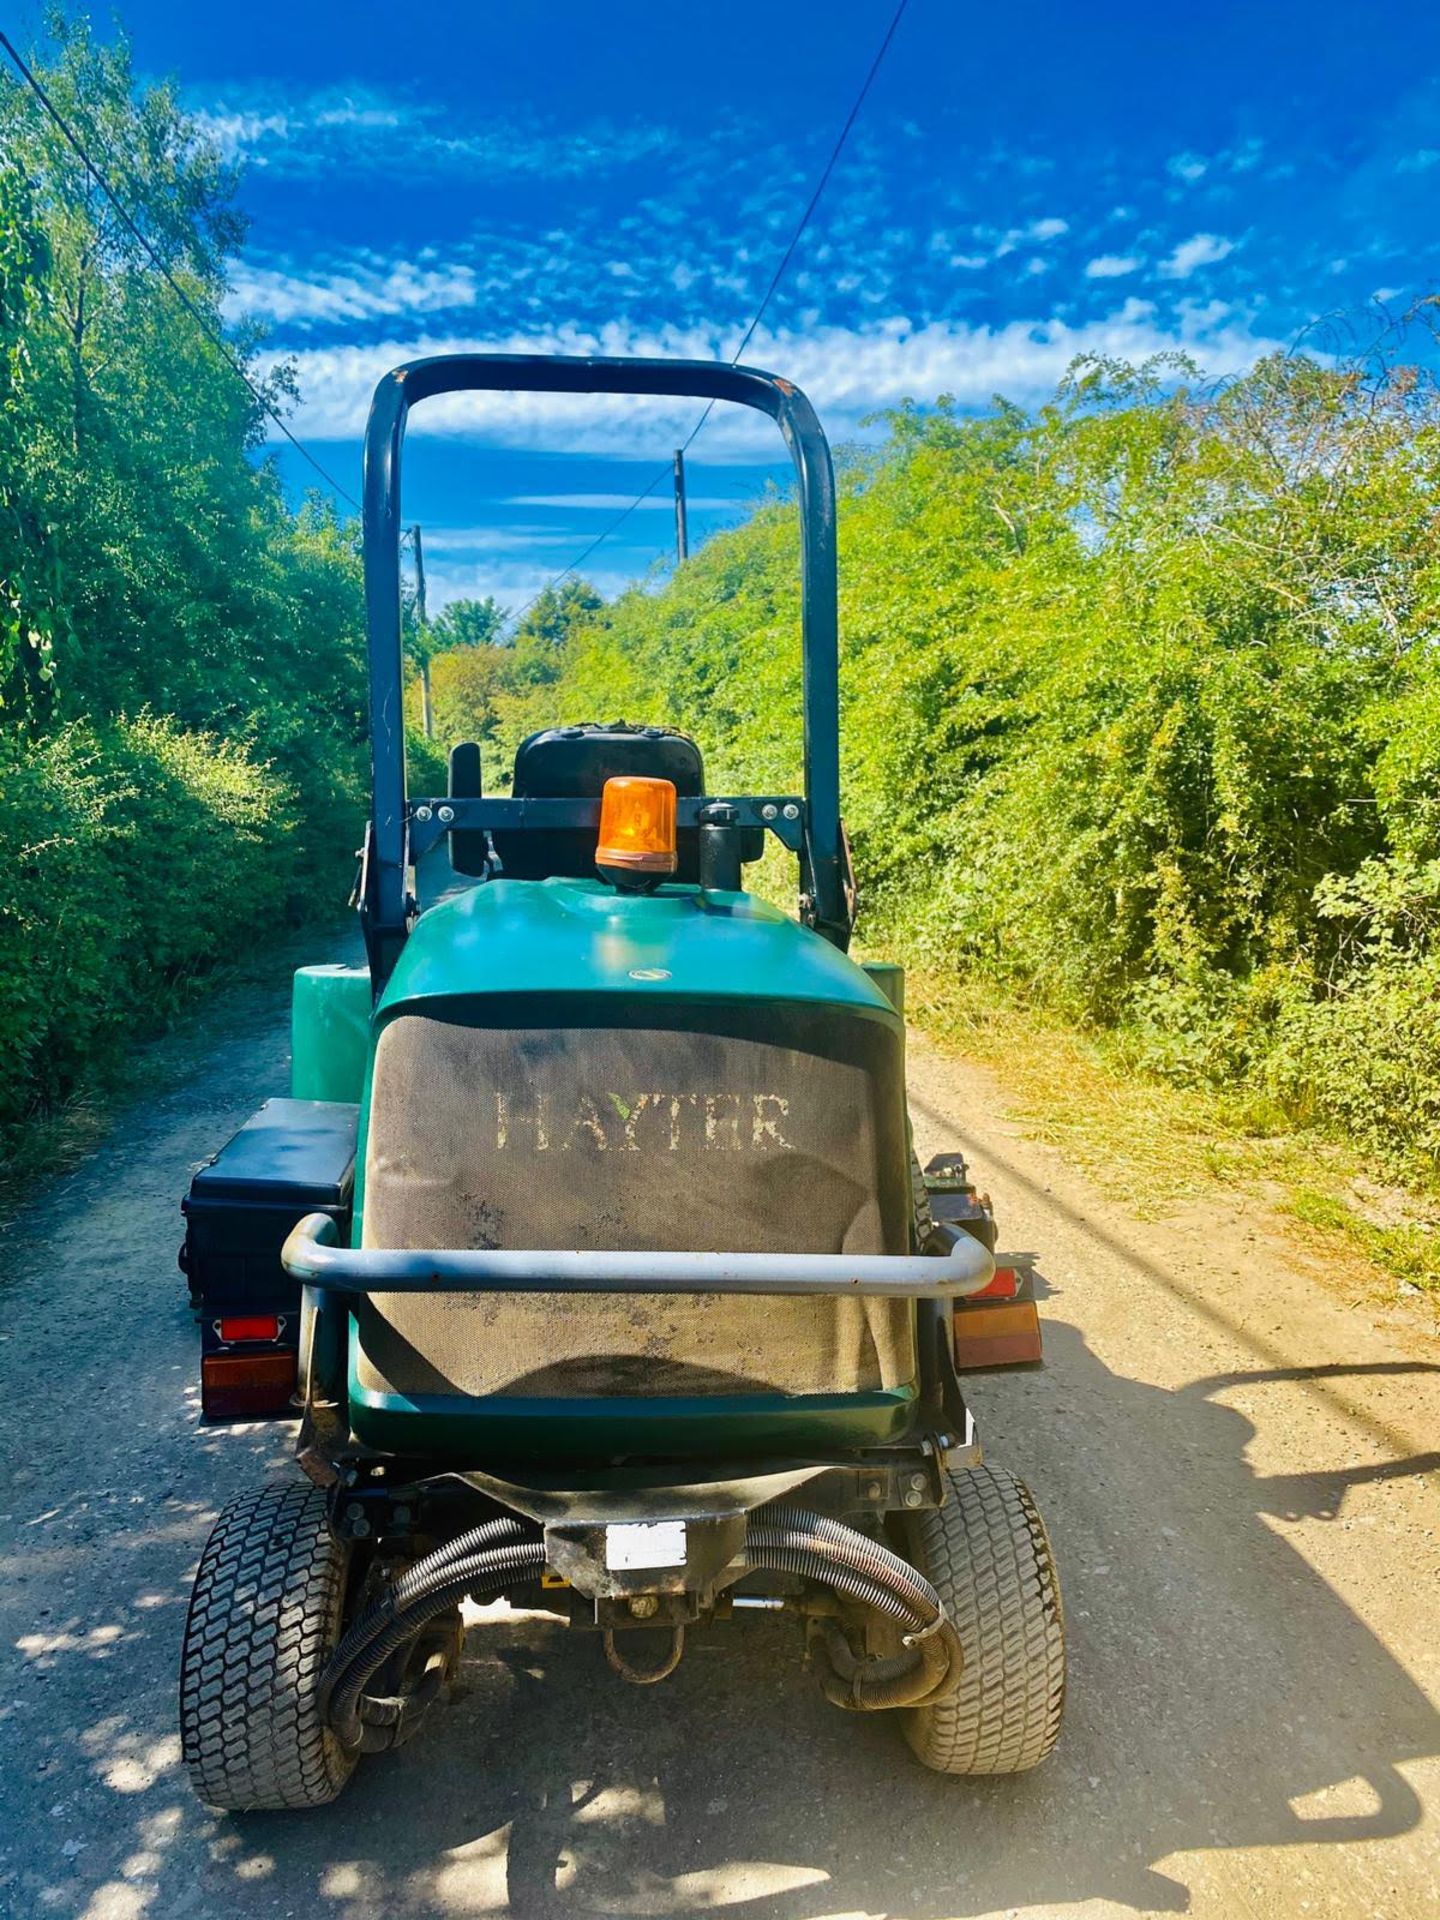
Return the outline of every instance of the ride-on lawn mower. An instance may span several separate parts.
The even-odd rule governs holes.
[[[639,360],[466,356],[413,362],[379,383],[366,432],[364,514],[374,792],[358,890],[369,968],[305,968],[296,979],[293,1099],[271,1101],[197,1179],[187,1204],[187,1275],[203,1321],[203,1406],[210,1417],[300,1409],[297,1473],[236,1498],[223,1512],[201,1557],[185,1633],[180,1690],[184,1754],[200,1797],[221,1809],[316,1807],[337,1796],[361,1755],[404,1742],[445,1689],[461,1652],[462,1602],[507,1600],[592,1631],[617,1674],[643,1685],[674,1670],[690,1628],[764,1609],[794,1616],[823,1693],[841,1709],[896,1711],[920,1761],[945,1773],[1010,1773],[1042,1761],[1058,1735],[1065,1686],[1062,1606],[1044,1527],[1023,1484],[982,1461],[956,1362],[1038,1360],[1035,1311],[1023,1262],[995,1263],[993,1219],[955,1155],[920,1174],[909,1142],[901,970],[848,959],[854,896],[839,809],[835,513],[830,453],[809,403],[787,380],[737,366]],[[794,457],[803,543],[804,794],[707,796],[699,747],[674,728],[572,725],[534,735],[519,747],[508,797],[484,796],[474,746],[456,748],[447,796],[408,800],[403,749],[399,459],[410,406],[461,389],[638,393],[740,401],[774,417]],[[743,888],[769,834],[799,859],[798,921]],[[414,865],[448,836],[451,865],[475,883],[419,911]]]

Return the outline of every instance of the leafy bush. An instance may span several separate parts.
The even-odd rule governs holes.
[[[895,415],[888,445],[844,470],[840,505],[845,801],[872,939],[1041,999],[1077,1023],[1123,1030],[1131,1056],[1170,1077],[1244,1087],[1356,1138],[1391,1167],[1422,1176],[1440,1167],[1440,1043],[1433,877],[1440,844],[1440,403],[1433,385],[1403,367],[1334,368],[1278,357],[1217,392],[1180,367],[1079,366],[1049,407],[962,419],[945,404]],[[691,725],[705,745],[712,784],[784,790],[799,779],[798,593],[793,509],[769,504],[737,531],[714,538],[661,591],[631,591],[569,641],[558,681],[500,709],[510,730],[599,710]]]
[[[354,528],[317,500],[292,513],[271,462],[259,458],[262,410],[183,312],[130,231],[89,187],[77,156],[11,79],[0,92],[0,1151],[17,1128],[82,1087],[95,1065],[162,1017],[176,984],[304,910],[341,903],[358,834],[364,755],[361,589]],[[132,216],[213,326],[220,326],[227,257],[241,238],[232,173],[165,86],[135,92],[125,44],[97,45],[85,26],[60,24],[39,63],[48,93],[123,167]],[[256,342],[243,332],[233,343],[242,358]]]
[[[256,928],[281,920],[297,861],[293,789],[237,746],[147,716],[101,728],[79,721],[16,753],[14,741],[0,740],[0,843],[8,854],[0,872],[0,1060],[0,1129],[43,1111],[74,1088],[97,1062],[163,1013],[179,983],[253,940]]]

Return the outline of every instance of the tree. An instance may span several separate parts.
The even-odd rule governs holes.
[[[573,579],[560,588],[546,587],[520,622],[514,636],[510,684],[516,690],[553,683],[562,672],[564,653],[573,635],[592,624],[605,605],[598,591],[584,579]]]
[[[468,644],[437,652],[431,663],[436,743],[447,749],[462,740],[488,741],[493,739],[497,722],[496,698],[505,688],[513,656],[510,648],[487,644]]]
[[[431,623],[432,657],[455,648],[494,644],[498,641],[505,618],[504,610],[492,595],[482,600],[463,598],[450,601]]]

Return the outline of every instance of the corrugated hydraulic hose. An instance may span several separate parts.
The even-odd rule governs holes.
[[[746,1565],[799,1575],[828,1586],[902,1623],[905,1652],[882,1658],[857,1657],[839,1626],[831,1625],[824,1636],[827,1670],[820,1673],[821,1690],[834,1704],[854,1710],[874,1710],[932,1704],[959,1684],[963,1658],[959,1640],[933,1587],[914,1568],[884,1546],[833,1518],[802,1510],[779,1508],[753,1514],[748,1527],[744,1552]]]
[[[435,1551],[402,1574],[348,1631],[321,1678],[320,1705],[337,1737],[349,1747],[359,1743],[361,1736],[360,1700],[365,1687],[387,1658],[417,1635],[428,1622],[474,1593],[480,1594],[509,1585],[519,1575],[542,1570],[546,1561],[542,1535],[507,1517],[485,1523]]]

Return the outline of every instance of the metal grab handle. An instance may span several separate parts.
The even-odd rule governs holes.
[[[293,1278],[337,1293],[432,1292],[821,1295],[928,1299],[966,1297],[983,1289],[994,1276],[994,1258],[979,1241],[956,1227],[937,1227],[933,1251],[918,1255],[864,1255],[534,1250],[396,1250],[339,1248],[335,1222],[327,1214],[311,1213],[298,1222],[283,1245],[282,1263]]]

